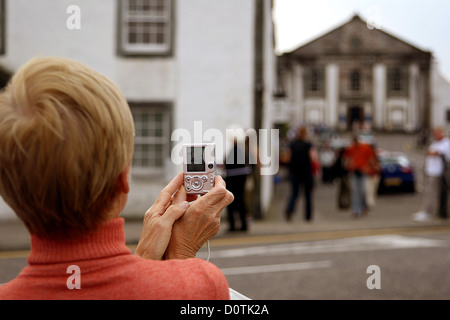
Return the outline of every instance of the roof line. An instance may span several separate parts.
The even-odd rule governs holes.
[[[367,22],[365,21],[356,13],[349,19],[344,23],[334,28],[327,32],[326,32],[310,41],[300,46],[293,50],[284,53],[281,55],[288,54],[293,54],[300,49],[310,45],[324,37],[342,28],[348,24],[355,20],[359,20],[362,23],[367,24]],[[399,37],[381,29],[376,28],[373,30],[375,30],[386,35],[391,38],[404,44],[413,49],[418,51],[422,53],[426,53],[430,54],[431,52],[427,50],[423,50],[412,44],[404,40]]]

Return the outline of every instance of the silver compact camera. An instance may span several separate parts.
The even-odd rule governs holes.
[[[203,144],[183,144],[183,162],[184,186],[187,194],[204,194],[210,191],[214,187],[214,183],[216,176],[215,144],[201,143]]]

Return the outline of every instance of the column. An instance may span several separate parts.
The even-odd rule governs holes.
[[[409,66],[409,80],[408,87],[409,97],[409,101],[406,112],[407,112],[407,119],[406,130],[411,133],[418,126],[417,119],[419,110],[418,105],[418,96],[419,90],[418,86],[419,72],[419,67],[417,63],[414,63]]]
[[[373,124],[374,128],[379,129],[384,129],[386,114],[386,87],[387,75],[386,66],[382,63],[376,63],[373,68]]]
[[[301,65],[296,63],[293,69],[293,78],[292,84],[293,82],[292,93],[292,106],[294,109],[294,116],[292,120],[294,120],[294,125],[297,125],[304,120],[304,108],[305,110],[304,101],[304,95],[303,68]]]
[[[339,91],[339,69],[338,65],[334,63],[329,63],[331,64],[327,64],[325,72],[326,78],[326,104],[324,112],[324,116],[323,120],[326,125],[332,128],[336,128],[338,124],[338,113]]]

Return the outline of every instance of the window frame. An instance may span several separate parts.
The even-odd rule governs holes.
[[[387,77],[388,95],[391,96],[405,97],[408,96],[409,84],[409,72],[407,67],[393,67],[388,69]]]
[[[167,7],[165,10],[165,16],[159,16],[158,15],[152,16],[143,14],[130,15],[128,9],[130,0],[119,0],[118,11],[118,21],[117,26],[118,30],[117,49],[119,55],[124,56],[129,56],[133,57],[140,56],[148,57],[155,56],[171,56],[173,51],[174,19],[173,14],[174,10],[175,0],[152,0],[155,1],[164,1]],[[129,42],[129,23],[133,22],[138,24],[149,23],[163,23],[165,30],[164,34],[166,38],[162,44],[159,44],[151,42],[147,44],[140,42],[133,44]],[[144,2],[148,0],[140,0]]]
[[[360,71],[360,70],[355,69],[350,72],[350,91],[354,92],[358,92],[362,91],[362,75]]]
[[[132,173],[138,175],[150,175],[163,174],[166,170],[166,165],[167,159],[170,154],[171,142],[171,108],[169,103],[145,103],[128,102],[133,116],[135,127],[135,137],[134,144],[135,148],[132,161]],[[138,115],[139,113],[144,114],[144,113],[156,115],[158,114],[162,115],[162,120],[159,128],[155,127],[149,127],[148,132],[152,131],[161,130],[161,136],[153,135],[141,135],[143,128],[142,124],[145,124]],[[157,146],[157,144],[161,146],[160,154],[161,158],[159,159],[156,156],[145,158],[145,153],[151,153],[150,146]],[[149,150],[145,151],[140,151],[138,146],[149,146]],[[155,164],[158,160],[160,161],[160,165]],[[145,160],[149,164],[144,165]],[[149,125],[150,121],[146,124]]]
[[[325,68],[318,66],[306,67],[304,81],[305,96],[312,97],[321,97],[325,95]]]

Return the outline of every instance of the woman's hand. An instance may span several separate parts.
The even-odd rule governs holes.
[[[147,259],[160,260],[162,259],[170,241],[174,222],[181,217],[189,206],[185,192],[179,192],[184,191],[183,184],[183,173],[181,172],[163,189],[153,205],[147,211],[144,217],[142,232],[135,253],[140,256]]]
[[[226,190],[224,181],[220,176],[216,177],[215,186],[211,191],[197,199],[197,195],[187,195],[183,185],[183,174],[181,171],[161,192],[156,201],[145,214],[141,236],[135,253],[144,258],[158,260],[165,258],[170,259],[182,259],[195,257],[197,252],[207,240],[217,234],[220,226],[220,219],[223,209],[235,199],[232,194]],[[190,206],[189,201],[194,201]]]
[[[169,245],[165,254],[165,258],[170,259],[180,259],[193,258],[206,241],[216,235],[219,230],[220,224],[220,220],[223,209],[234,200],[234,196],[226,188],[224,180],[218,175],[215,180],[215,186],[206,194],[200,197],[190,204],[183,216],[174,223]],[[184,187],[179,193],[185,194]]]

